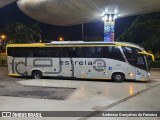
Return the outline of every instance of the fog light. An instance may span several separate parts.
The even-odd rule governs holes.
[[[130,74],[128,75],[132,77],[134,75],[131,73],[127,73]]]

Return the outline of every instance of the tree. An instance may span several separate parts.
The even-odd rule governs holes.
[[[9,42],[14,43],[32,43],[38,41],[42,39],[41,32],[42,34],[42,31],[38,24],[28,25],[22,23],[16,22],[15,23],[11,22],[5,26],[5,30],[7,35],[8,35],[8,38]]]
[[[119,36],[117,40],[120,41],[124,41],[131,42],[142,45],[146,50],[150,50],[154,53],[152,54],[156,54],[156,52],[160,51],[160,33],[160,13],[155,13],[157,14],[142,15],[136,18],[134,22],[132,23],[131,27],[126,30],[123,34]]]

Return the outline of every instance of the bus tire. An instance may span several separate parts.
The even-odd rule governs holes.
[[[115,73],[112,75],[112,79],[115,83],[116,82],[120,83],[124,81],[125,77],[123,73]]]
[[[32,72],[32,78],[35,79],[41,79],[42,77],[42,72],[38,70],[36,70]]]

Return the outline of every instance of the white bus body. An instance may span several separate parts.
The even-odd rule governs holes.
[[[31,76],[34,78],[42,78],[42,76],[47,76],[64,77],[75,78],[94,79],[98,79],[113,80],[117,82],[121,82],[125,79],[130,80],[144,81],[148,81],[150,75],[146,55],[142,54],[143,53],[150,55],[143,50],[143,48],[133,44],[127,43],[122,43],[116,42],[112,43],[98,42],[71,42],[73,43],[67,42],[54,42],[56,43],[40,44],[12,44],[7,46],[7,51],[8,67],[9,75],[16,76]],[[137,53],[140,52],[141,54]]]

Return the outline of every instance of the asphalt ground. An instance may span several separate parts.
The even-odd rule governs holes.
[[[65,87],[50,87],[44,86],[46,87],[38,86],[29,86],[18,84],[17,81],[31,80],[29,79],[31,78],[14,77],[8,76],[7,73],[7,68],[5,67],[1,67],[0,70],[0,96],[5,96],[22,97],[31,98],[48,99],[65,100],[76,88],[69,87],[71,88]]]
[[[135,117],[131,118],[125,117],[117,118],[111,117],[107,118],[95,117],[97,115],[97,111],[160,111],[160,93],[159,95],[160,87],[160,69],[151,69],[151,81],[147,82],[140,82],[130,81],[132,82],[127,81],[122,83],[116,83],[108,81],[95,81],[87,80],[89,81],[79,80],[67,80],[51,79],[53,78],[46,79],[36,80],[29,78],[11,77],[7,75],[7,69],[4,67],[0,67],[0,109],[4,111],[48,111],[94,111],[89,114],[86,114],[86,117],[64,117],[44,118],[40,120],[78,120],[85,120],[89,119],[94,120],[150,120],[160,120],[156,117],[139,117],[141,118]],[[1,118],[0,119],[5,120],[7,119]],[[30,118],[31,120],[35,118]]]

